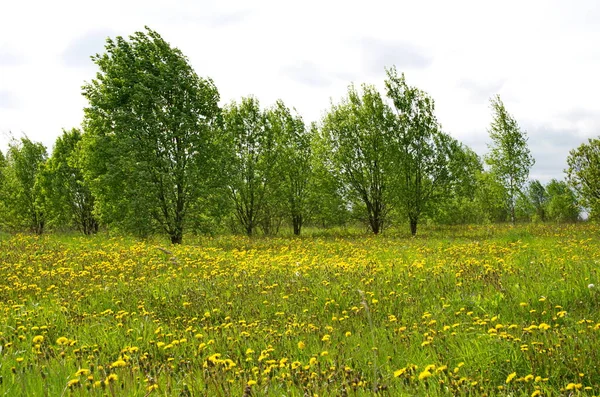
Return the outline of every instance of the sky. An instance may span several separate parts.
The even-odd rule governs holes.
[[[298,1],[264,0],[80,1],[34,1],[20,0],[0,4],[0,150],[5,151],[11,136],[18,138],[24,135],[51,148],[63,129],[80,126],[86,101],[81,94],[81,86],[95,77],[97,69],[90,56],[103,52],[106,37],[128,36],[149,26],[186,55],[198,75],[212,78],[220,92],[222,104],[253,94],[265,108],[281,98],[288,107],[295,108],[306,122],[319,121],[331,105],[345,96],[349,84],[374,84],[384,93],[385,68],[393,65],[406,75],[408,83],[427,92],[435,100],[437,117],[445,131],[483,155],[488,151],[488,129],[492,119],[489,99],[499,93],[508,111],[527,134],[529,147],[536,161],[529,177],[546,182],[553,178],[563,179],[568,151],[600,135],[600,3],[596,0],[540,0],[470,1],[458,0],[366,1],[308,0]]]

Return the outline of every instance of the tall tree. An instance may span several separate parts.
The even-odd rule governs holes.
[[[97,212],[104,221],[141,234],[147,234],[156,228],[161,229],[170,237],[172,243],[181,243],[192,205],[206,192],[206,183],[213,172],[211,161],[216,150],[213,146],[215,132],[220,120],[219,94],[212,80],[198,77],[181,51],[172,47],[153,30],[146,28],[146,32],[138,32],[126,39],[122,37],[107,40],[104,54],[92,58],[99,68],[98,77],[83,87],[83,94],[90,104],[85,109],[83,148],[84,174],[97,201]]]
[[[466,155],[460,144],[447,134],[443,133],[435,115],[434,100],[424,92],[407,84],[403,73],[399,77],[394,67],[388,69],[385,83],[387,95],[394,104],[395,112],[393,135],[394,159],[392,163],[397,177],[395,187],[397,199],[404,209],[409,221],[411,234],[416,235],[418,222],[422,214],[431,210],[431,205],[441,198],[446,197],[449,190],[458,178],[461,169],[450,167],[454,159]]]
[[[5,208],[6,197],[8,193],[8,189],[6,185],[6,165],[7,167],[6,159],[4,155],[0,149],[0,227],[1,229],[6,215],[6,206]]]
[[[344,182],[336,177],[334,163],[331,158],[331,153],[328,148],[327,139],[318,127],[316,123],[311,123],[311,129],[312,173],[313,177],[309,192],[309,203],[308,205],[311,210],[311,220],[317,225],[323,228],[345,225],[349,219],[349,207],[344,195]]]
[[[275,128],[275,135],[279,142],[278,167],[282,180],[281,187],[282,198],[285,204],[285,212],[291,221],[294,235],[300,235],[302,227],[310,212],[309,204],[310,194],[309,190],[313,179],[311,138],[311,130],[307,130],[303,121],[299,115],[295,115],[286,107],[282,101],[278,101],[274,107],[269,113],[269,117],[272,128]]]
[[[18,141],[14,140],[9,144],[4,171],[4,192],[3,197],[5,210],[3,224],[14,230],[27,229],[37,234],[42,234],[46,224],[45,201],[40,184],[40,176],[47,158],[47,151],[43,144],[35,142],[25,137]]]
[[[51,156],[48,160],[43,174],[42,183],[47,199],[48,216],[52,222],[58,225],[74,226],[84,234],[88,235],[98,231],[98,223],[93,213],[94,205],[94,199],[79,167],[79,157],[78,145],[82,138],[81,132],[74,128],[69,131],[64,130],[62,136],[57,138]]]
[[[527,190],[527,195],[534,209],[536,218],[541,221],[546,221],[547,217],[547,205],[549,197],[545,187],[541,183],[538,179],[530,181]]]
[[[242,98],[241,104],[233,102],[224,109],[224,134],[227,138],[229,149],[229,160],[226,172],[228,182],[228,191],[235,208],[235,216],[247,235],[251,236],[261,220],[270,215],[268,209],[270,196],[277,194],[276,178],[277,150],[278,146],[275,137],[274,130],[268,122],[268,116],[261,110],[258,100],[252,97]]]
[[[461,224],[476,223],[482,221],[484,217],[484,213],[476,200],[480,179],[480,175],[483,171],[483,166],[480,158],[473,150],[461,144],[454,154],[449,164],[450,173],[453,177],[446,196],[443,200],[436,200],[433,210],[433,219],[438,222],[444,224]]]
[[[596,218],[600,216],[600,138],[589,139],[587,143],[582,144],[578,148],[571,150],[567,159],[568,169],[566,170],[568,183],[573,187],[580,197],[582,203],[591,213],[591,218]]]
[[[493,143],[489,146],[490,152],[485,158],[486,162],[491,168],[492,172],[506,188],[507,194],[507,204],[510,215],[511,222],[515,224],[515,206],[516,200],[528,178],[530,168],[534,165],[535,161],[531,155],[527,145],[527,133],[521,130],[516,121],[507,111],[498,95],[490,100],[493,113],[493,119],[489,131]]]
[[[548,184],[546,188],[548,195],[547,211],[549,219],[556,222],[576,222],[579,218],[580,209],[577,203],[577,198],[575,193],[567,183],[568,182],[552,179]]]
[[[362,95],[353,86],[349,86],[348,95],[339,105],[334,105],[324,119],[322,129],[331,158],[332,171],[345,185],[350,198],[363,205],[368,224],[374,234],[381,233],[390,207],[390,178],[389,151],[391,121],[390,110],[374,86],[362,85]]]

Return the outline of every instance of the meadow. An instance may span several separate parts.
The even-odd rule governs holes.
[[[592,224],[564,225],[483,226],[424,230],[416,238],[390,233],[381,237],[351,232],[345,236],[319,235],[296,238],[196,237],[177,247],[158,240],[139,241],[127,238],[17,235],[0,237],[0,396],[356,396],[378,394],[386,396],[495,396],[591,396],[600,394],[600,227]]]

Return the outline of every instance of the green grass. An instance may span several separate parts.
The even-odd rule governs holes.
[[[228,236],[190,238],[182,247],[167,246],[159,239],[140,242],[130,238],[59,236],[19,236],[0,238],[0,395],[15,396],[103,395],[114,396],[221,396],[238,395],[308,396],[400,395],[540,395],[547,396],[592,395],[600,393],[600,306],[600,228],[590,223],[570,226],[542,225],[424,228],[415,239],[400,231],[377,236],[350,231],[342,237],[317,231],[301,238],[249,238]]]

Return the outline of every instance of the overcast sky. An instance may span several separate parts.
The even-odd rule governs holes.
[[[19,138],[23,133],[51,148],[63,128],[79,127],[85,103],[80,87],[95,76],[96,69],[89,56],[103,52],[106,37],[127,36],[147,25],[184,52],[199,75],[214,79],[224,103],[252,94],[268,107],[280,98],[290,107],[295,107],[306,121],[319,120],[331,102],[343,97],[350,82],[376,84],[383,91],[384,67],[395,65],[399,72],[405,72],[408,83],[427,91],[436,101],[437,116],[446,131],[481,154],[486,153],[490,120],[489,97],[499,93],[507,108],[529,135],[529,145],[536,160],[530,176],[546,181],[552,178],[562,178],[569,150],[600,134],[600,2],[596,0],[460,1],[347,1],[308,0],[298,1],[264,0],[227,1],[207,0],[137,1],[21,1],[4,1],[0,7],[0,149],[6,150],[9,132]]]

